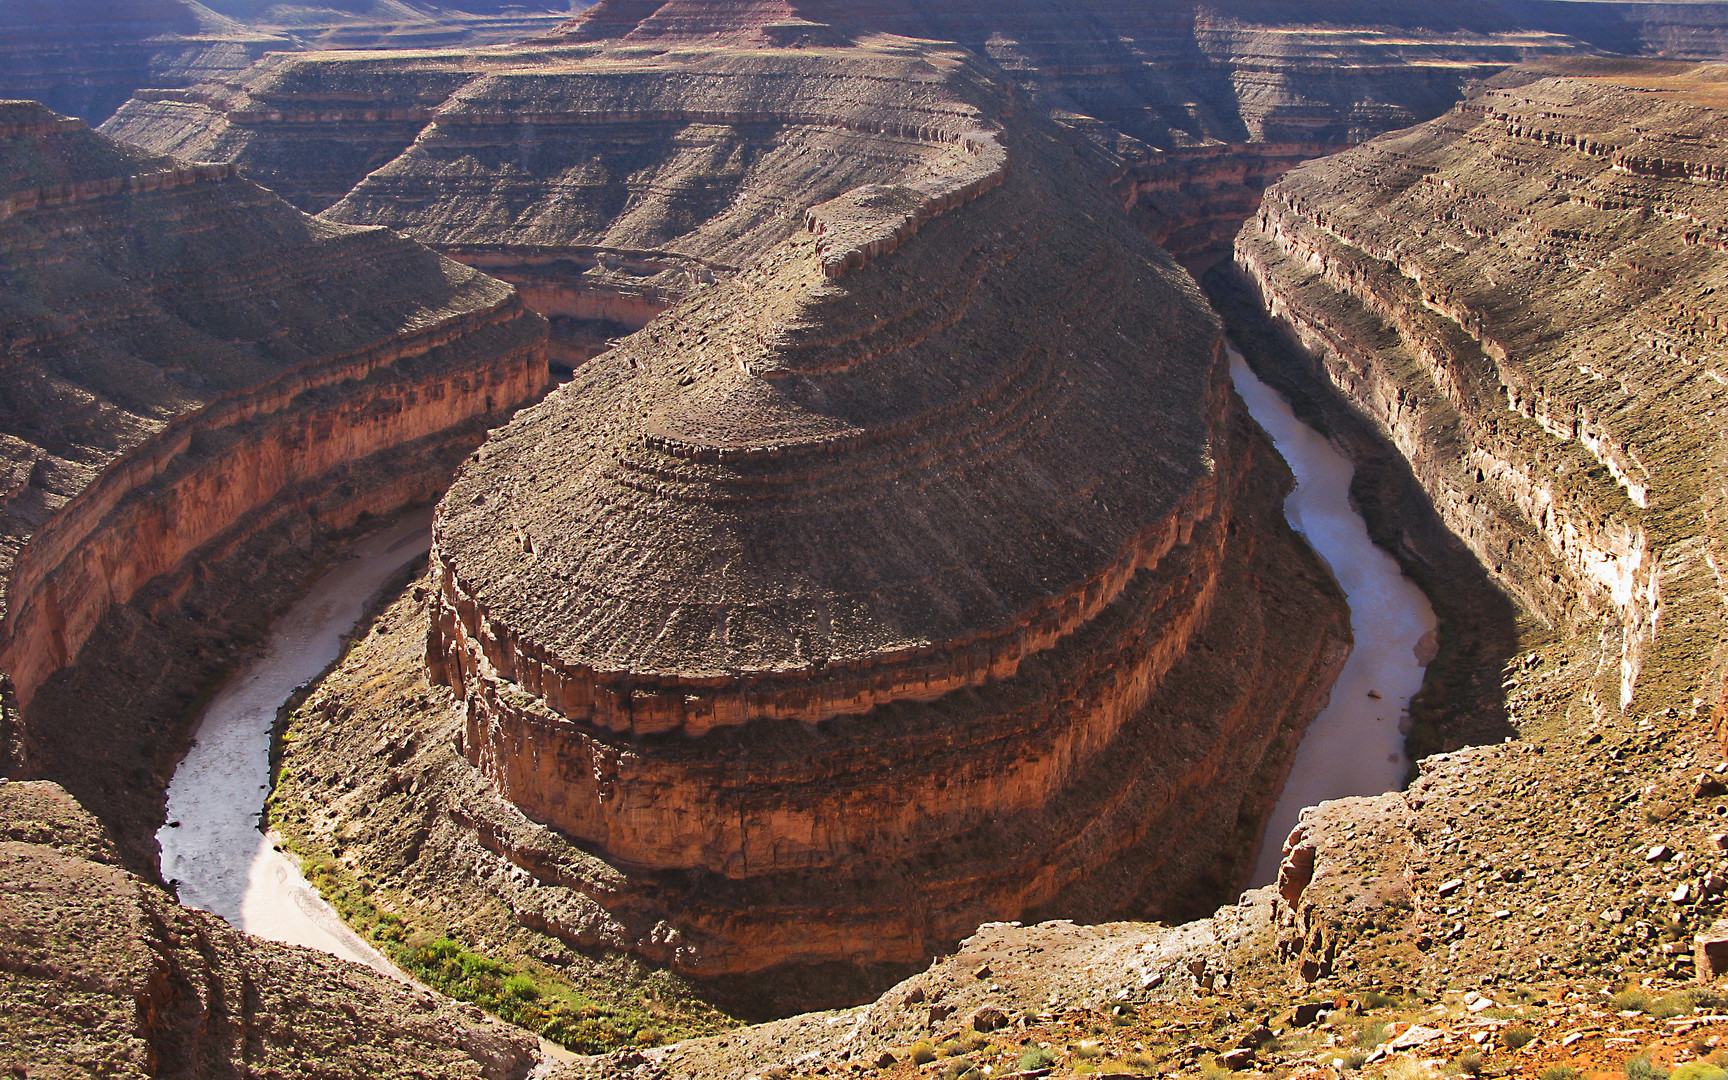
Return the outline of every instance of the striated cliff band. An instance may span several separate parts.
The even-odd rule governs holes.
[[[545,388],[544,321],[523,308],[513,289],[383,230],[312,220],[222,165],[192,165],[127,148],[33,102],[0,104],[0,370],[0,670],[6,677],[6,771],[58,779],[115,828],[133,867],[152,875],[162,784],[186,735],[180,714],[233,648],[222,630],[260,617],[297,583],[320,536],[441,493],[454,464],[515,407]]]
[[[836,48],[872,41],[892,71],[922,63],[920,41],[953,42],[1028,108],[1077,133],[1145,233],[1196,265],[1218,258],[1268,182],[1297,161],[1445,112],[1467,84],[1526,58],[1597,48],[1691,48],[1720,57],[1713,35],[1728,17],[1718,5],[1491,5],[1088,3],[769,0],[727,4],[676,2],[599,4],[558,32],[515,45],[457,51],[329,52],[268,56],[246,71],[176,88],[141,91],[103,128],[108,133],[165,154],[230,163],[304,210],[343,222],[385,224],[520,286],[528,305],[553,319],[553,362],[572,367],[707,283],[735,273],[804,208],[786,193],[839,194],[860,157],[901,156],[918,104],[885,99],[882,84],[836,61]],[[1592,38],[1570,31],[1587,8]]]
[[[492,436],[440,504],[427,599],[352,654],[290,721],[275,820],[292,838],[334,853],[363,878],[404,890],[397,910],[450,907],[468,939],[538,931],[524,951],[576,965],[581,948],[629,949],[680,972],[768,995],[752,972],[904,970],[994,917],[1199,914],[1239,883],[1302,728],[1318,709],[1349,641],[1345,612],[1331,578],[1281,518],[1288,477],[1231,392],[1218,323],[1191,280],[1123,216],[1064,130],[1011,107],[1012,93],[964,52],[897,39],[789,54],[743,38],[595,68],[591,76],[497,75],[473,99],[627,101],[653,120],[592,129],[583,149],[679,126],[713,140],[733,124],[762,145],[737,148],[746,183],[690,232],[741,268],[692,294]],[[572,175],[557,207],[563,218],[637,230],[700,202],[674,189],[618,208]],[[423,137],[403,160],[461,160],[453,123]],[[336,209],[416,174],[384,168]],[[726,117],[734,97],[752,101],[753,119],[692,126],[691,115]],[[658,152],[711,154],[710,145],[645,141]]]
[[[182,87],[237,76],[268,52],[332,48],[457,47],[518,40],[552,30],[580,5],[549,3],[506,4],[469,0],[459,9],[421,2],[411,4],[390,0],[328,0],[318,3],[278,3],[265,0],[223,0],[207,5],[187,0],[10,0],[0,7],[0,99],[31,99],[98,125],[142,88]]]
[[[1302,356],[1407,459],[1440,515],[1535,619],[1582,655],[1572,674],[1588,687],[1586,717],[1614,716],[1656,700],[1695,712],[1718,695],[1722,555],[1720,418],[1723,236],[1723,68],[1673,62],[1576,61],[1557,71],[1520,70],[1498,77],[1447,116],[1297,171],[1269,190],[1263,208],[1238,239],[1237,260]]]

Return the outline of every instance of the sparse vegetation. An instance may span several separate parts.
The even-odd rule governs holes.
[[[1521,1025],[1507,1028],[1504,1032],[1502,1038],[1504,1045],[1510,1050],[1520,1050],[1535,1040],[1536,1036],[1535,1032],[1528,1027]]]
[[[1669,1071],[1654,1064],[1647,1053],[1634,1056],[1626,1061],[1625,1072],[1627,1080],[1669,1080]]]
[[[1045,1048],[1033,1046],[1023,1051],[1018,1060],[1016,1067],[1018,1071],[1032,1071],[1052,1067],[1056,1064],[1056,1059]]]

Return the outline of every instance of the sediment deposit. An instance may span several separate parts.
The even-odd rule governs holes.
[[[513,289],[380,229],[358,229],[311,220],[223,166],[191,165],[122,147],[34,103],[6,103],[0,110],[0,252],[7,284],[0,296],[0,361],[6,372],[0,434],[0,572],[4,579],[0,666],[22,718],[14,725],[15,769],[62,778],[99,813],[114,812],[124,844],[153,829],[147,800],[160,797],[159,777],[137,778],[138,758],[172,753],[176,737],[142,685],[111,700],[66,673],[92,637],[125,636],[115,613],[136,599],[144,618],[236,582],[233,555],[273,531],[308,538],[440,493],[451,466],[494,423],[544,388],[543,322],[522,307]],[[84,657],[100,670],[126,666],[126,656]]]
[[[1641,692],[1691,708],[1715,697],[1714,672],[1720,669],[1720,400],[1724,313],[1717,293],[1724,249],[1722,67],[1644,62],[1580,62],[1557,72],[1521,71],[1500,78],[1445,117],[1298,170],[1269,190],[1265,206],[1238,240],[1237,261],[1322,374],[1404,454],[1443,518],[1530,612],[1581,647],[1596,717],[1635,708]]]

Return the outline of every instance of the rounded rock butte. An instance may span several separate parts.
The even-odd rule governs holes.
[[[436,518],[427,667],[467,708],[459,748],[507,800],[659,894],[664,918],[635,945],[697,975],[729,975],[789,964],[914,962],[991,918],[1177,911],[1245,825],[1251,837],[1349,639],[1341,602],[1278,514],[1285,480],[1230,393],[1217,322],[1190,280],[1079,176],[1068,144],[1030,119],[996,124],[970,104],[899,138],[941,148],[898,182],[860,186],[808,211],[805,229],[667,313],[498,432],[464,468]]]

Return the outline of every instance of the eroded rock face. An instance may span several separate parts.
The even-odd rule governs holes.
[[[0,7],[0,98],[32,99],[94,124],[104,121],[142,86],[182,86],[236,76],[269,50],[293,48],[289,38],[242,24],[188,0],[17,0]]]
[[[1643,694],[1698,703],[1713,697],[1721,534],[1717,513],[1723,314],[1720,299],[1724,119],[1719,103],[1720,67],[1642,62],[1581,62],[1556,71],[1511,72],[1443,118],[1297,170],[1270,190],[1261,214],[1239,237],[1236,258],[1331,383],[1375,422],[1408,459],[1444,518],[1527,608],[1555,625],[1602,635],[1591,695],[1598,714],[1620,713]]]
[[[111,610],[149,591],[154,606],[164,607],[222,573],[223,558],[287,518],[326,531],[439,494],[451,464],[513,407],[540,394],[545,384],[544,322],[524,309],[510,287],[381,230],[352,228],[311,220],[223,166],[192,166],[122,147],[34,103],[0,104],[0,342],[0,477],[0,575],[4,581],[0,663],[24,718],[16,767],[59,773],[66,753],[106,752],[79,720],[31,722],[32,704],[47,681],[72,663]]]
[[[19,1074],[57,1074],[97,1061],[106,1075],[136,1077],[165,1075],[228,1076],[258,1071],[347,1077],[411,1071],[428,1077],[515,1080],[526,1075],[539,1056],[532,1036],[325,954],[251,938],[208,914],[179,907],[162,891],[120,868],[117,849],[100,824],[55,784],[0,782],[0,982],[7,1006],[0,1020],[0,1061]]]
[[[1035,912],[1172,911],[1197,901],[1210,865],[1227,885],[1242,832],[1253,833],[1294,740],[1341,659],[1346,632],[1336,594],[1278,517],[1281,481],[1229,394],[1216,322],[1190,282],[1073,171],[1066,143],[1038,122],[998,122],[999,92],[960,64],[925,64],[880,97],[920,110],[924,122],[896,129],[907,174],[820,202],[801,231],[579,371],[573,383],[496,434],[457,479],[435,523],[435,594],[427,664],[464,702],[463,752],[511,805],[605,857],[634,883],[594,897],[609,908],[646,889],[672,929],[624,927],[624,942],[692,973],[723,976],[785,965],[916,961],[988,917]],[[1318,618],[1297,634],[1270,613],[1307,598]],[[833,65],[891,72],[894,60],[858,50]],[[637,93],[703,82],[650,69]]]
[[[924,154],[918,130],[945,126],[922,98],[933,61],[914,40],[954,42],[965,62],[987,67],[1029,107],[1085,137],[1093,166],[1109,174],[1144,231],[1181,257],[1205,262],[1257,207],[1260,189],[1296,161],[1444,112],[1469,82],[1527,58],[1591,48],[1554,12],[1519,15],[1490,4],[1434,19],[1430,6],[1328,5],[1324,11],[1255,5],[1005,3],[852,3],[839,0],[752,0],[740,3],[598,3],[560,32],[514,46],[456,52],[328,53],[268,56],[238,78],[137,95],[104,130],[159,152],[230,163],[303,209],[345,222],[385,224],[520,286],[527,304],[554,319],[553,359],[574,366],[709,282],[729,276],[779,240],[807,205],[910,166]],[[877,42],[880,73],[847,66],[844,49],[854,41]]]

